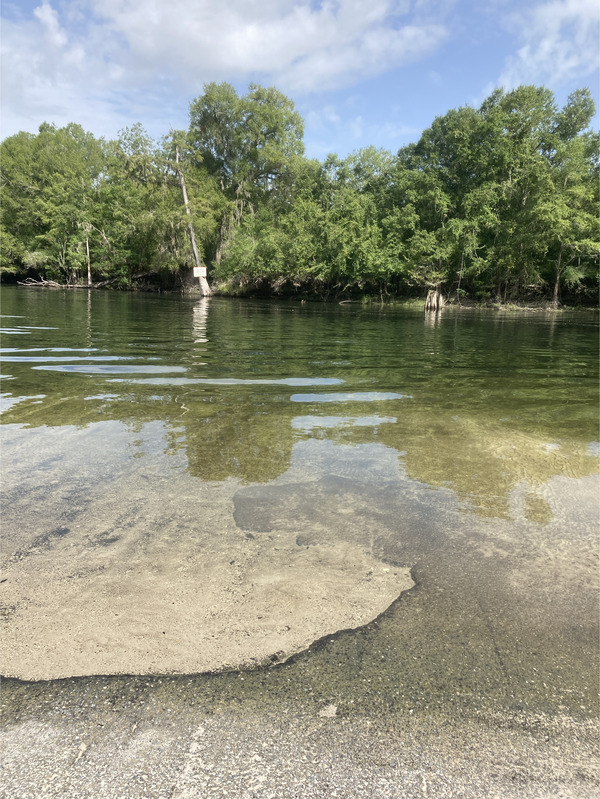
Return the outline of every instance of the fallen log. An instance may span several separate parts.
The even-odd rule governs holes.
[[[70,288],[69,284],[61,284],[56,281],[42,279],[36,280],[30,277],[23,281],[17,281],[18,285],[29,287],[36,287],[40,286],[56,288]]]

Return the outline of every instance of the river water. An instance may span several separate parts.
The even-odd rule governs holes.
[[[82,601],[104,613],[139,567],[151,573],[153,595],[168,594],[171,578],[192,556],[182,542],[205,520],[213,536],[236,535],[265,552],[291,540],[300,551],[359,551],[387,569],[410,569],[415,585],[371,623],[325,638],[284,664],[247,672],[243,685],[217,675],[219,691],[238,691],[246,699],[262,697],[267,673],[270,696],[308,696],[335,703],[338,714],[362,708],[515,708],[592,717],[597,713],[598,635],[597,572],[598,494],[598,315],[592,312],[507,312],[447,309],[440,315],[393,307],[204,299],[77,291],[2,288],[4,559],[10,569],[26,569],[28,583],[4,610],[8,625],[40,662],[67,644],[60,636],[36,647],[26,636],[39,640],[50,616],[35,619],[34,587],[52,583],[54,573],[75,586],[52,615],[68,615]],[[145,640],[154,635],[178,657],[177,641],[164,629],[138,629],[130,614],[125,630],[143,663]],[[83,653],[91,657],[102,648],[110,655],[110,636]],[[116,561],[126,564],[109,581],[101,582]]]

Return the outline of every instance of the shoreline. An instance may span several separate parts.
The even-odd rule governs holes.
[[[201,796],[222,799],[343,796],[347,799],[371,799],[478,797],[510,799],[538,799],[557,796],[566,799],[598,798],[598,721],[577,719],[567,714],[548,715],[507,708],[495,711],[459,708],[445,710],[402,707],[356,707],[336,703],[335,693],[307,694],[302,685],[288,684],[289,666],[276,666],[280,679],[268,668],[248,681],[248,674],[209,675],[192,677],[91,677],[27,684],[9,680],[2,692],[5,791],[13,797],[43,796],[49,799],[143,799],[190,799]]]
[[[158,285],[151,284],[146,286],[115,288],[104,285],[63,284],[49,285],[17,281],[0,283],[2,287],[24,288],[37,290],[60,291],[85,291],[127,294],[148,294],[153,296],[190,297],[208,300],[212,297],[220,299],[245,300],[255,300],[305,304],[348,305],[366,307],[401,308],[425,310],[426,295],[417,298],[391,295],[382,300],[377,294],[367,293],[357,296],[303,293],[290,294],[273,292],[233,291],[223,286],[215,286],[210,297],[202,295],[198,286],[185,285],[181,288],[162,288]],[[438,311],[427,311],[431,313],[439,313],[447,309],[462,310],[517,311],[540,312],[600,312],[600,305],[580,303],[576,304],[560,303],[556,306],[552,301],[544,298],[503,302],[491,299],[480,301],[466,297],[459,302],[452,298],[447,299],[445,305]]]

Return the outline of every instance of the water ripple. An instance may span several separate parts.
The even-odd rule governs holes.
[[[120,361],[130,359],[120,356],[91,356],[83,358],[76,356],[20,356],[14,355],[6,356],[2,355],[2,360],[6,362],[37,363],[63,362],[72,361],[92,361],[97,362]]]
[[[355,417],[349,416],[324,416],[306,415],[294,417],[291,424],[293,429],[308,431],[318,428],[325,428],[329,429],[339,427],[375,427],[385,423],[396,423],[397,417],[388,417],[376,415]]]
[[[35,370],[58,371],[75,373],[92,374],[113,374],[142,373],[149,374],[169,372],[183,372],[187,370],[182,366],[136,365],[117,365],[83,364],[66,364],[64,365],[45,365],[31,367]]]
[[[4,348],[0,349],[0,355],[3,355],[7,353],[18,353],[41,352],[95,352],[99,349],[94,347],[90,348],[53,347],[38,347],[30,348],[14,347],[12,348]]]
[[[109,382],[123,382],[150,385],[167,385],[176,386],[199,385],[262,385],[305,386],[339,385],[345,382],[340,378],[297,378],[252,379],[232,378],[155,378],[126,380],[116,379]]]
[[[295,394],[290,397],[293,402],[350,402],[354,401],[367,402],[373,402],[386,400],[407,399],[412,397],[408,395],[392,392],[338,392],[340,393],[308,394]]]

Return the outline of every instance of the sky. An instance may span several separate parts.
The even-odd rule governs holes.
[[[2,0],[0,37],[2,66],[0,133],[2,139],[21,130],[36,132],[43,121],[61,126],[74,121],[98,137],[115,138],[120,130],[140,122],[156,140],[174,129],[187,129],[190,102],[203,93],[204,83],[228,81],[243,95],[251,83],[275,87],[291,98],[304,119],[306,155],[321,159],[331,152],[343,156],[370,145],[392,151],[418,139],[422,131],[447,110],[467,105],[478,107],[496,86],[509,90],[521,84],[543,85],[553,91],[560,106],[575,89],[588,87],[599,106],[599,42],[600,2],[591,0]]]

